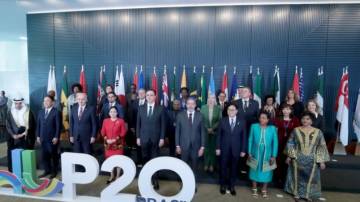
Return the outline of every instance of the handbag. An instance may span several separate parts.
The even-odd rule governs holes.
[[[274,162],[271,166],[269,162],[265,162],[263,165],[263,170],[262,168],[263,172],[265,172],[275,170],[277,167],[276,161],[274,161]]]
[[[252,158],[248,158],[246,162],[247,165],[252,169],[257,169],[258,163],[258,161],[256,159]]]

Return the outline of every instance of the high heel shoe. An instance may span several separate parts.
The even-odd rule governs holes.
[[[262,197],[265,199],[268,199],[269,198],[268,191],[264,190],[262,190],[261,193],[262,193]]]
[[[252,195],[254,198],[258,198],[258,192],[257,188],[253,188],[252,191]]]

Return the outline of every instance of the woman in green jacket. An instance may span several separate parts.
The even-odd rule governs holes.
[[[215,96],[210,96],[207,101],[207,104],[201,107],[201,114],[203,115],[204,119],[205,127],[207,130],[205,153],[204,157],[205,159],[204,166],[204,170],[206,171],[213,172],[216,161],[216,156],[215,152],[216,148],[216,131],[219,123],[221,119],[222,113],[220,107],[216,104],[216,100]]]

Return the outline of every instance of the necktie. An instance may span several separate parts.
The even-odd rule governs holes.
[[[49,110],[47,108],[45,111],[45,119],[47,119],[49,112]]]
[[[152,106],[149,106],[148,115],[148,117],[151,117],[152,113]]]
[[[244,101],[244,111],[246,111],[248,107],[248,101]]]
[[[81,120],[83,113],[83,107],[80,107],[79,118],[79,120]]]
[[[235,122],[234,119],[231,119],[231,131],[233,131],[235,126]]]
[[[192,125],[192,121],[193,123],[192,118],[192,112],[191,114],[190,112],[188,117],[190,125]]]

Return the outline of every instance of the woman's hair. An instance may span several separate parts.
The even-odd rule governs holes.
[[[315,99],[312,99],[308,100],[308,101],[306,105],[306,110],[308,107],[309,103],[313,103],[317,106],[316,107],[315,111],[318,113],[319,113],[319,108],[320,108],[318,104]]]
[[[49,98],[53,103],[55,100],[55,98],[53,96],[49,95],[45,95],[44,98]]]
[[[315,115],[312,113],[308,111],[306,111],[302,113],[300,117],[300,120],[304,117],[308,116],[312,121],[313,123],[315,119]]]
[[[71,87],[72,92],[75,90],[73,89],[77,87],[81,93],[83,89],[80,83],[74,83]]]
[[[283,112],[283,109],[287,108],[291,110],[290,117],[293,116],[293,107],[290,105],[286,103],[283,103],[280,108],[280,114],[283,115],[282,110]]]
[[[111,108],[110,106],[109,112],[113,109],[115,109],[118,114],[118,110],[117,107],[113,106]]]
[[[298,102],[299,100],[299,96],[293,89],[289,89],[291,90],[288,90],[287,95],[286,93],[285,101],[288,101],[289,98],[288,97],[289,92],[293,92],[294,94],[294,98],[295,102]]]
[[[272,98],[273,102],[274,105],[275,103],[275,96],[273,95],[266,95],[263,101],[266,105],[267,99]]]
[[[259,119],[261,116],[262,115],[266,115],[267,119],[269,119],[270,121],[271,117],[270,113],[269,113],[266,111],[262,110],[262,112],[261,110],[258,116]]]

